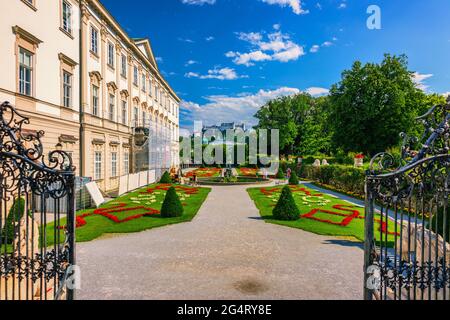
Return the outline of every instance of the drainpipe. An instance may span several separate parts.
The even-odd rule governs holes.
[[[80,177],[82,177],[84,169],[83,162],[84,154],[84,139],[83,116],[84,112],[83,103],[83,84],[84,86],[83,80],[84,70],[83,51],[82,53],[83,41],[82,37],[83,31],[82,32],[83,24],[83,16],[82,10],[83,0],[79,0],[79,61],[80,62],[79,67],[79,118],[80,126],[79,130],[80,140],[79,147],[80,145],[79,155],[79,159]]]

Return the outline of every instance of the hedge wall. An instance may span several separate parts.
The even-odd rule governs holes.
[[[309,165],[305,165],[302,167],[301,174],[302,178],[308,179],[319,183],[326,186],[329,186],[339,191],[353,195],[364,196],[365,176],[365,170],[361,168],[357,168],[349,166],[337,165],[324,166],[320,167],[314,167]]]

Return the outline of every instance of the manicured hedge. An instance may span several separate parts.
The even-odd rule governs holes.
[[[8,244],[12,244],[15,236],[16,229],[16,225],[22,218],[24,214],[25,210],[25,200],[22,198],[16,198],[14,201],[12,206],[9,211],[8,216],[4,225],[3,229],[1,233],[2,241]]]
[[[182,204],[178,196],[174,187],[171,187],[167,192],[162,207],[161,212],[161,216],[165,218],[181,217],[184,213],[184,209]]]
[[[327,186],[331,186],[339,191],[360,196],[364,196],[365,174],[364,169],[352,167],[351,166],[335,165],[316,167],[305,165],[301,171],[301,175],[303,178],[311,180]]]
[[[276,206],[273,210],[273,215],[275,219],[285,221],[295,221],[300,219],[300,212],[296,204],[292,194],[291,189],[287,186],[285,186],[282,191],[280,198]]]
[[[164,184],[168,184],[172,183],[172,180],[170,175],[166,170],[162,176],[159,182],[159,183]]]

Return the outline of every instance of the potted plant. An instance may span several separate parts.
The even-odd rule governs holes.
[[[354,166],[357,167],[363,167],[364,165],[364,155],[362,154],[357,154],[356,156],[355,154],[354,161]]]

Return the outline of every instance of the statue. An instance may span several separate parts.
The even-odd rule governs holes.
[[[316,159],[313,165],[315,167],[320,167],[321,165],[321,163],[319,159]]]

